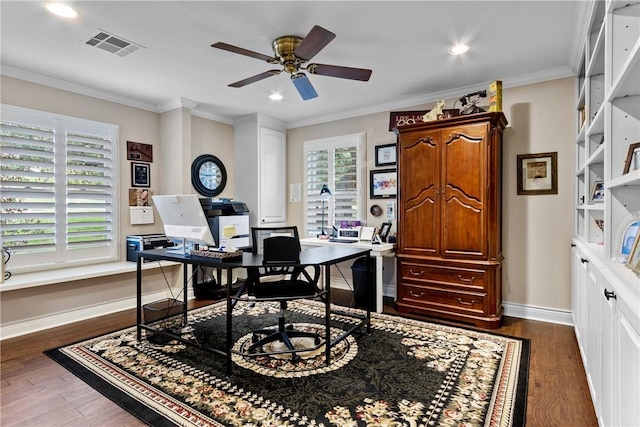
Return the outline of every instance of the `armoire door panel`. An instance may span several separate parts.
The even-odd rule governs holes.
[[[398,243],[403,249],[422,254],[438,254],[440,234],[439,229],[440,213],[438,197],[439,193],[439,164],[440,157],[438,144],[439,138],[439,133],[423,135],[419,138],[407,138],[400,141],[400,161],[404,166],[402,173],[399,177],[400,191],[405,202],[401,207],[400,216],[404,219],[399,225],[399,235],[403,236]]]
[[[465,200],[454,196],[450,198],[448,193],[446,199],[443,204],[442,227],[442,240],[441,251],[443,256],[452,256],[466,258],[484,258],[486,249],[486,236],[485,232],[486,228],[481,202]]]
[[[443,131],[445,143],[443,165],[443,182],[448,187],[455,188],[464,193],[469,199],[484,200],[484,194],[486,186],[486,140],[480,132],[486,132],[486,126],[466,126]]]
[[[403,207],[402,216],[403,220],[399,230],[403,237],[401,243],[403,250],[410,251],[422,254],[437,254],[439,245],[440,228],[438,218],[438,209],[434,199],[426,198],[419,203],[414,204],[409,207]]]

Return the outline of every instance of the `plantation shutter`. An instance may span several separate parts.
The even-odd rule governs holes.
[[[11,266],[18,271],[21,266],[36,271],[40,265],[50,269],[56,265],[87,264],[117,260],[117,244],[114,240],[114,230],[117,230],[115,188],[117,141],[117,126],[3,105],[0,126],[1,179],[0,184],[0,243],[12,253]]]
[[[340,222],[362,219],[363,198],[365,182],[363,178],[364,163],[364,134],[358,134],[334,138],[304,142],[305,170],[305,205],[306,219],[305,224],[307,236],[316,236],[321,232],[324,224],[325,234],[331,234],[333,224],[340,227]],[[323,205],[320,195],[321,188],[325,183],[331,192],[331,196]]]
[[[112,180],[111,142],[108,138],[71,132],[67,132],[67,155],[66,178],[67,188],[66,195],[66,232],[67,244],[69,248],[80,249],[109,245],[112,239]]]
[[[54,129],[1,122],[2,140],[2,245],[13,252],[17,249],[33,253],[40,252],[55,251],[55,152]]]
[[[329,180],[329,151],[326,149],[319,149],[306,152],[307,175],[306,194],[306,229],[308,234],[315,235],[320,234],[322,227],[322,209],[323,205],[320,197],[320,193],[323,183],[331,188]],[[329,204],[325,200],[324,209],[324,214],[325,224],[331,223],[327,220],[329,211]]]

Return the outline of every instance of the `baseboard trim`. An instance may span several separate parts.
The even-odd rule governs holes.
[[[513,303],[503,302],[504,312],[505,316],[545,322],[571,326],[573,326],[573,317],[570,310],[564,310]]]
[[[31,319],[1,326],[0,339],[12,338],[84,320],[135,308],[136,304],[135,297],[122,300],[109,302],[105,304],[88,307],[84,307],[79,309]],[[573,319],[571,311],[512,303],[503,302],[505,316],[520,318],[564,325],[573,326]],[[145,295],[142,303],[146,303],[171,297],[171,292],[167,290]],[[383,292],[384,296],[394,296],[394,288],[385,286]],[[338,284],[335,288],[350,289],[346,284]],[[188,299],[194,298],[193,289],[189,289]]]
[[[122,300],[113,301],[103,304],[85,307],[79,309],[56,313],[51,315],[33,318],[9,324],[3,324],[1,328],[0,335],[1,340],[12,338],[48,329],[114,313],[135,308],[137,303],[135,297]],[[143,295],[143,304],[163,299],[172,297],[171,290],[166,290]],[[191,289],[189,297],[193,297]]]

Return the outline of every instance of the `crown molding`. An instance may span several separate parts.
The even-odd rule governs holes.
[[[70,82],[28,71],[5,65],[1,65],[0,74],[10,77],[67,91],[124,105],[152,112],[158,112],[156,105],[132,98],[126,97],[97,89]]]
[[[289,122],[286,123],[286,128],[289,129],[313,125],[371,114],[397,110],[408,109],[417,105],[426,104],[433,102],[438,99],[448,99],[457,98],[465,94],[489,87],[490,81],[485,83],[467,86],[405,98],[392,102],[349,111],[316,117],[312,119]],[[576,75],[569,66],[503,79],[503,88],[517,87]]]
[[[233,125],[235,120],[229,117],[200,109],[198,102],[184,98],[176,98],[160,104],[153,104],[69,82],[8,66],[3,65],[0,74],[80,94],[153,112],[160,113],[179,108],[188,108],[194,116]],[[450,99],[459,97],[467,93],[487,88],[490,82],[424,94],[397,100],[364,108],[345,111],[298,121],[284,122],[284,129],[290,129],[313,125],[383,112],[406,109],[419,105],[433,102],[437,99]],[[576,75],[572,68],[567,66],[554,69],[503,79],[503,88],[522,86]]]

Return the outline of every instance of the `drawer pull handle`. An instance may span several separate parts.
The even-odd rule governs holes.
[[[413,291],[409,290],[409,294],[413,297],[416,297],[420,298],[424,296],[424,292],[418,293],[414,293]]]
[[[424,275],[424,271],[422,270],[418,272],[415,272],[411,269],[409,269],[409,271],[410,275],[420,277]]]
[[[617,300],[617,296],[615,293],[615,291],[608,291],[605,287],[604,291],[604,295],[608,301],[611,297],[612,298]]]
[[[458,275],[459,280],[462,282],[474,282],[475,280],[475,276],[471,276],[470,278],[461,276],[462,275]]]
[[[461,298],[458,298],[458,302],[462,305],[473,306],[476,302],[477,301],[473,300],[470,302],[463,301]]]

